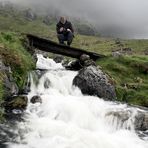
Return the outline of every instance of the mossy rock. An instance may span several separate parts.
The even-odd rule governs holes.
[[[5,100],[4,106],[6,111],[10,111],[14,109],[19,109],[23,110],[26,109],[28,101],[28,100],[27,96],[23,95],[21,96],[15,96],[10,99],[12,100],[6,101]]]

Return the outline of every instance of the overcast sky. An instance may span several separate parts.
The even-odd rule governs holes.
[[[113,35],[116,34],[121,37],[142,38],[148,38],[148,0],[10,0],[10,1],[18,4],[35,8],[39,8],[41,10],[45,10],[45,8],[49,10],[57,10],[62,13],[66,15],[72,15],[79,18],[83,17],[89,21],[90,21],[99,28],[99,30],[105,34]]]

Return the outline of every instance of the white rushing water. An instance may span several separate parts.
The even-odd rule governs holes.
[[[148,142],[140,139],[136,134],[133,129],[133,117],[136,113],[136,109],[129,109],[132,110],[132,115],[130,119],[123,124],[117,120],[113,120],[113,117],[108,117],[105,115],[111,111],[120,111],[129,110],[126,105],[116,104],[112,102],[107,102],[102,100],[97,97],[90,96],[86,96],[82,95],[80,90],[72,85],[73,78],[76,76],[77,72],[69,71],[65,70],[60,64],[56,64],[53,60],[44,58],[39,54],[38,57],[37,68],[50,69],[40,78],[37,87],[32,80],[31,87],[31,91],[28,96],[30,100],[33,95],[39,95],[42,99],[42,103],[33,104],[29,102],[25,117],[25,122],[18,123],[18,127],[22,130],[21,136],[16,138],[17,144],[11,143],[9,145],[10,148],[148,148]],[[47,81],[50,83],[50,86],[45,88],[44,86]]]

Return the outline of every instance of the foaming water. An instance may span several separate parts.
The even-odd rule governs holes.
[[[39,69],[49,69],[47,70],[52,69],[63,69],[63,67],[61,63],[55,63],[52,59],[48,58],[44,58],[43,55],[39,54],[37,54],[37,59],[38,59],[36,64],[36,68]]]
[[[72,86],[72,82],[74,77],[76,76],[77,72],[68,71],[58,65],[53,61],[48,59],[44,59],[40,54],[38,57],[40,62],[37,64],[41,66],[43,64],[44,68],[49,69],[39,80],[38,85],[35,85],[32,78],[31,91],[28,96],[29,100],[35,95],[39,95],[42,99],[42,103],[35,103],[37,104],[28,103],[28,107],[26,111],[25,122],[18,123],[18,128],[20,128],[22,132],[20,137],[16,137],[16,143],[9,143],[9,148],[148,148],[148,143],[142,140],[138,137],[134,131],[134,127],[133,123],[135,114],[136,114],[137,110],[133,108],[128,108],[127,105],[117,104],[113,102],[106,102],[101,99],[97,97],[87,96],[82,95],[80,90],[76,87]],[[113,118],[113,116],[105,116],[114,111],[126,111],[130,113],[130,118],[123,123],[117,119]],[[48,85],[46,84],[48,81]]]

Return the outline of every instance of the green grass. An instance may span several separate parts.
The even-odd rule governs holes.
[[[108,55],[112,53],[111,52],[114,48],[118,47],[114,44],[114,40],[112,39],[103,38],[99,37],[92,36],[76,35],[74,39],[74,41],[72,45],[73,46],[79,48],[80,48],[91,51],[96,52],[102,54]]]
[[[102,66],[103,71],[105,71],[110,77],[110,81],[115,85],[117,94],[118,100],[132,104],[140,105],[144,106],[148,106],[148,96],[147,92],[148,88],[148,76],[145,70],[148,64],[148,56],[144,55],[144,50],[148,50],[148,40],[119,40],[122,44],[122,49],[127,47],[132,49],[132,55],[116,58],[112,57],[112,52],[121,48],[121,46],[116,43],[116,39],[112,38],[105,38],[101,37],[80,35],[76,33],[73,42],[72,46],[83,49],[106,55],[108,57],[101,60],[97,61],[97,64]],[[57,42],[57,39],[55,29],[55,20],[48,26],[43,23],[42,18],[38,17],[38,19],[31,21],[26,20],[18,11],[13,14],[8,12],[3,13],[5,14],[0,15],[0,31],[5,33],[0,33],[0,45],[5,47],[0,49],[2,53],[3,51],[6,58],[5,63],[11,66],[13,71],[13,74],[16,80],[20,87],[23,85],[23,81],[27,71],[29,71],[34,65],[31,57],[26,50],[22,45],[23,38],[20,33],[29,33],[41,36],[52,40]],[[0,91],[0,96],[2,93]]]
[[[14,77],[19,87],[22,88],[24,84],[24,81],[29,70],[33,68],[35,66],[34,63],[34,62],[31,56],[23,46],[22,43],[23,38],[20,34],[9,32],[5,32],[7,33],[0,33],[0,43],[1,47],[0,50],[1,56],[3,60],[3,61],[6,65],[11,67],[13,74]]]
[[[33,69],[35,68],[35,63],[32,57],[23,46],[23,42],[24,38],[20,34],[11,32],[1,32],[0,35],[0,56],[2,59],[6,66],[10,66],[11,68],[13,77],[16,83],[19,87],[20,92],[21,90],[24,86],[27,76],[28,72]],[[4,71],[0,72],[0,121],[2,121],[3,117],[3,113],[4,111],[1,105],[3,102],[5,98],[4,94],[6,93],[4,90],[3,82],[7,73],[3,72]]]
[[[123,41],[123,42],[126,47],[131,47],[129,48],[133,49],[136,54],[143,54],[144,50],[146,50],[147,49],[148,51],[148,40],[144,39],[146,40],[142,39],[144,40],[140,39],[142,40],[138,39],[140,40],[136,39],[138,40],[134,39],[136,40],[127,40]]]
[[[148,57],[146,56],[125,56],[123,57],[116,58],[110,57],[106,58],[101,60],[102,61],[97,61],[97,64],[102,66],[102,69],[109,75],[112,82],[116,87],[117,97],[119,101],[121,101],[126,102],[131,104],[140,105],[148,107],[148,92],[147,94],[148,86],[148,74],[144,72],[147,65],[148,67]]]
[[[22,18],[20,17],[16,19],[10,16],[6,17],[2,16],[0,16],[0,21],[1,19],[0,24],[1,28],[0,29],[2,31],[9,31],[16,32],[27,33],[31,33],[40,35],[44,35],[48,37],[49,35],[49,33],[50,27],[44,24],[40,19],[35,21],[29,21],[24,18]]]

